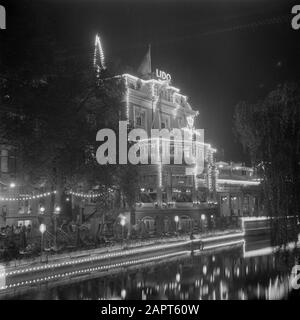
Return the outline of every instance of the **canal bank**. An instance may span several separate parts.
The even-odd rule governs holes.
[[[292,294],[299,296],[291,287],[290,282],[291,271],[294,265],[295,252],[288,250],[281,253],[275,248],[270,252],[268,239],[263,239],[245,238],[245,244],[229,245],[212,249],[199,251],[192,253],[188,250],[181,250],[173,254],[165,255],[163,259],[156,255],[146,258],[138,259],[138,263],[122,265],[105,270],[93,270],[101,265],[89,266],[90,271],[79,275],[72,276],[70,272],[54,281],[47,281],[3,291],[0,299],[41,300],[136,300],[161,299],[191,300],[268,299],[289,299]]]
[[[97,274],[125,268],[143,263],[149,263],[183,255],[216,249],[220,249],[236,245],[243,245],[244,232],[236,231],[217,233],[205,236],[205,237],[196,235],[194,240],[188,237],[182,238],[166,239],[142,245],[138,245],[129,247],[115,248],[109,251],[103,248],[73,253],[70,255],[62,255],[49,258],[44,262],[37,261],[20,264],[16,266],[1,266],[0,271],[0,296],[10,293],[13,294],[21,288],[32,287],[40,285],[44,283],[76,278],[80,278],[94,273]]]

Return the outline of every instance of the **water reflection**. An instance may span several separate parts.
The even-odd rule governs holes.
[[[188,256],[159,263],[122,273],[51,288],[42,288],[38,291],[33,291],[17,297],[21,299],[143,299],[178,299],[182,300],[193,299],[225,300],[230,299],[278,299],[287,298],[290,292],[289,283],[290,272],[295,262],[295,254],[287,252],[273,254],[267,253],[256,256],[251,254],[259,249],[267,248],[269,244],[264,241],[258,241],[254,243],[248,242],[246,247],[240,247],[223,252]],[[251,253],[248,258],[247,253]]]

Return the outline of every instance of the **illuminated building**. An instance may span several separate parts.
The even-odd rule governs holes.
[[[229,216],[253,215],[257,213],[254,195],[244,193],[248,190],[257,188],[259,182],[249,175],[238,179],[236,174],[226,175],[223,171],[231,165],[224,163],[216,163],[215,158],[216,150],[209,143],[201,142],[203,160],[192,154],[188,157],[193,158],[192,164],[183,161],[180,165],[174,163],[174,153],[176,149],[176,142],[174,138],[170,138],[170,150],[171,164],[162,163],[139,165],[139,182],[140,192],[137,198],[135,213],[136,221],[129,221],[133,224],[143,222],[149,231],[158,230],[162,233],[175,230],[175,224],[179,231],[189,232],[194,230],[198,231],[208,216],[213,217],[218,215]],[[192,108],[186,95],[182,94],[171,82],[171,75],[159,70],[152,74],[150,64],[150,72],[145,76],[138,77],[130,74],[123,74],[115,78],[123,78],[126,89],[123,101],[124,105],[123,117],[119,120],[128,120],[131,127],[144,129],[150,137],[152,129],[179,129],[182,133],[189,132],[193,135],[196,131],[198,112]],[[1,225],[24,222],[28,224],[39,215],[38,206],[43,203],[47,215],[51,216],[49,190],[42,190],[39,197],[33,193],[26,194],[20,185],[10,191],[8,187],[11,182],[10,169],[12,162],[10,158],[11,151],[1,147],[1,174],[0,179],[1,192],[0,202],[2,213],[0,221]],[[92,192],[82,194],[80,185],[74,192],[69,190],[70,199],[66,198],[72,205],[76,202],[79,211],[78,218],[82,215],[88,216],[94,211],[95,205]],[[104,52],[99,35],[95,38],[94,64],[97,80],[102,81],[100,74],[106,68]],[[249,209],[245,209],[246,198],[249,203]],[[233,165],[232,170],[238,172],[237,165]],[[251,168],[244,167],[246,172],[251,172]],[[178,216],[178,222],[173,219]]]
[[[193,164],[188,164],[184,160],[181,165],[172,163],[172,157],[174,157],[175,139],[170,139],[171,160],[170,164],[153,164],[139,165],[139,177],[140,191],[136,207],[136,223],[143,221],[149,232],[160,227],[160,232],[167,232],[174,228],[174,217],[179,215],[179,230],[186,231],[191,231],[198,228],[201,222],[201,214],[217,214],[214,198],[216,189],[215,168],[215,162],[214,155],[216,150],[206,143],[202,143],[204,170],[199,170],[197,167],[202,160],[195,158]],[[163,73],[157,70],[155,74],[146,80],[129,74],[122,75],[126,86],[126,92],[124,100],[125,106],[125,116],[132,128],[143,128],[151,137],[151,129],[180,129],[182,133],[186,130],[194,130],[195,119],[198,114],[189,104],[187,96],[181,94],[179,89],[170,84],[170,76],[165,73],[167,81],[156,76]]]
[[[217,180],[216,190],[221,216],[245,216],[262,215],[260,179],[257,176],[253,168],[244,165],[239,163],[216,162]]]

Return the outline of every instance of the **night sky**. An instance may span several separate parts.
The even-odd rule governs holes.
[[[7,28],[5,36],[7,41],[11,33],[19,32],[20,36],[19,52],[22,53],[31,33],[24,33],[28,19],[35,27],[33,32],[57,42],[60,47],[68,49],[92,62],[94,36],[98,32],[102,38],[105,55],[109,63],[122,66],[128,70],[136,70],[146,52],[148,43],[152,44],[152,69],[158,68],[171,74],[174,86],[180,88],[182,93],[188,95],[193,108],[199,110],[199,126],[205,129],[205,139],[219,150],[224,150],[224,160],[247,161],[248,158],[234,136],[232,116],[235,105],[241,100],[255,101],[261,98],[268,92],[284,81],[294,80],[299,77],[300,45],[300,30],[296,31],[291,28],[291,8],[294,3],[286,0],[258,1],[153,1],[64,1],[27,1],[19,0],[15,6],[7,5]]]

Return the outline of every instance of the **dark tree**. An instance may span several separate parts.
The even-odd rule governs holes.
[[[122,79],[110,76],[115,74],[115,70],[101,72],[100,79],[96,77],[93,65],[93,43],[88,47],[73,48],[71,44],[66,45],[58,40],[54,32],[56,22],[51,20],[51,7],[45,14],[43,20],[31,11],[32,19],[26,23],[15,24],[7,38],[1,38],[1,51],[0,90],[0,142],[14,148],[18,161],[17,175],[19,184],[28,192],[41,188],[58,190],[58,198],[66,190],[75,189],[80,185],[83,192],[95,187],[100,194],[98,206],[104,212],[108,210],[109,194],[112,190],[124,194],[128,207],[133,208],[136,190],[134,186],[135,180],[128,176],[128,170],[115,165],[100,166],[96,161],[95,154],[99,145],[96,141],[97,131],[103,128],[110,128],[118,133],[118,122],[124,108],[124,83]]]
[[[254,165],[263,179],[264,200],[265,204],[266,214],[275,219],[271,219],[273,224],[272,233],[272,238],[276,244],[283,244],[292,238],[296,241],[298,236],[297,223],[297,218],[300,214],[299,209],[299,204],[300,200],[299,195],[300,186],[299,182],[300,174],[299,168],[300,162],[300,88],[298,84],[292,83],[286,83],[268,94],[263,100],[254,104],[246,102],[241,102],[236,106],[235,113],[235,128],[242,144],[250,153]],[[294,219],[287,219],[293,215]]]

